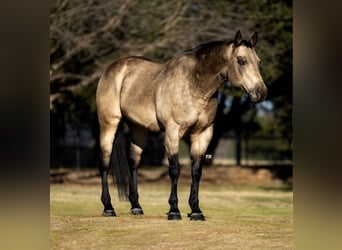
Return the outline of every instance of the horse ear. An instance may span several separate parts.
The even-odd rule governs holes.
[[[258,34],[256,31],[251,38],[251,40],[250,41],[253,46],[255,46],[256,42],[257,43],[258,38]]]
[[[242,40],[242,36],[240,30],[238,30],[235,36],[235,38],[234,42],[235,46],[239,46],[240,45]]]

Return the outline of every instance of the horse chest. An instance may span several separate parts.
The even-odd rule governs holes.
[[[213,122],[216,110],[216,106],[214,102],[210,102],[205,105],[203,104],[193,103],[190,105],[186,105],[179,103],[179,105],[173,105],[170,111],[161,115],[162,119],[161,118],[163,124],[167,124],[171,120],[177,124],[178,124],[180,130],[180,134],[184,134],[191,129],[194,130],[201,130],[209,125]],[[162,110],[165,111],[165,109]]]

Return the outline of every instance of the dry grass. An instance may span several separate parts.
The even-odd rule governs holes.
[[[165,214],[168,210],[168,202],[169,186],[164,182],[160,183],[142,183],[139,187],[141,204],[146,215],[135,217],[129,214],[129,203],[118,201],[115,188],[111,187],[112,198],[118,217],[112,218],[101,217],[102,205],[100,201],[100,186],[88,185],[90,186],[55,184],[51,185],[50,194],[51,215],[50,228],[50,237],[51,249],[293,249],[293,217],[292,192],[285,192],[277,189],[265,190],[263,188],[250,186],[208,185],[201,186],[200,195],[201,208],[206,216],[207,221],[190,221],[185,214],[190,211],[187,204],[189,185],[179,185],[179,203],[183,221],[168,221]]]

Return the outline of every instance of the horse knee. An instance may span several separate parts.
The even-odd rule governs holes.
[[[180,167],[178,166],[170,166],[169,169],[169,175],[171,178],[172,179],[178,178],[180,174]]]
[[[169,160],[169,175],[171,178],[172,179],[178,178],[180,174],[180,166],[178,160],[178,156],[171,156]]]
[[[197,156],[192,156],[192,165],[191,169],[192,177],[198,180],[201,178],[202,174],[202,156],[196,155]]]
[[[192,176],[197,180],[199,180],[201,178],[202,174],[202,168],[200,167],[193,167],[192,172]]]

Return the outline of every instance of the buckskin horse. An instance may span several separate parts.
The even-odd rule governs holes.
[[[250,39],[243,39],[241,34],[238,30],[233,41],[215,41],[200,45],[193,49],[185,51],[163,63],[158,63],[143,57],[132,56],[119,59],[107,67],[99,81],[96,93],[96,101],[100,132],[101,162],[99,169],[102,183],[102,191],[101,200],[104,206],[103,216],[116,216],[109,193],[107,177],[111,166],[118,187],[119,197],[129,199],[132,215],[142,215],[143,211],[140,205],[137,184],[137,173],[142,152],[146,143],[148,131],[165,131],[165,147],[169,165],[169,174],[171,181],[171,190],[168,202],[171,207],[166,217],[170,220],[181,220],[181,214],[178,207],[177,184],[180,173],[180,166],[178,156],[180,139],[188,134],[191,142],[190,152],[192,163],[191,170],[192,180],[189,201],[191,212],[188,216],[193,220],[206,220],[199,206],[198,192],[202,171],[202,160],[213,133],[213,124],[218,102],[216,93],[219,87],[229,80],[233,86],[240,87],[249,94],[251,101],[256,102],[264,100],[267,94],[267,89],[259,71],[260,60],[254,49],[258,39],[256,31]],[[129,143],[125,142],[126,137],[119,125],[124,121],[130,129]]]

